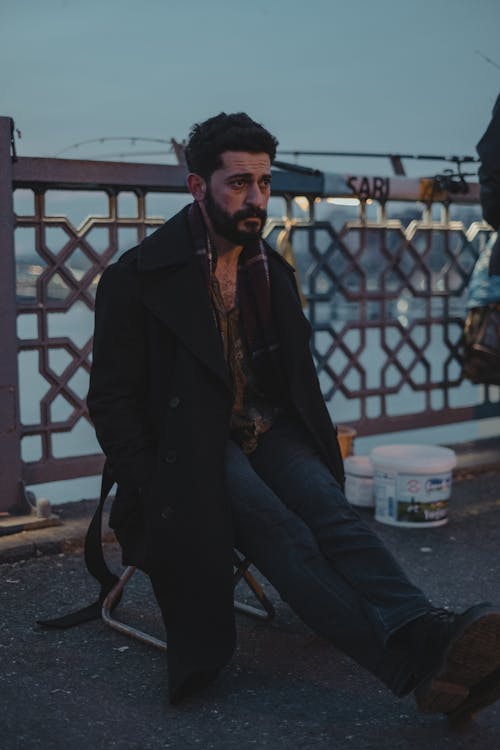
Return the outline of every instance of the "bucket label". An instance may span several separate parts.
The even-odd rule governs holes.
[[[450,496],[452,479],[451,472],[427,475],[408,473],[401,474],[384,470],[376,470],[374,474],[375,516],[378,521],[393,524],[401,524],[406,526],[419,525],[439,525],[446,523],[448,512],[448,500]]]
[[[442,500],[446,500],[450,497],[452,477],[450,472],[432,475],[399,474],[397,480],[397,491],[396,495],[399,500],[408,500],[412,499],[417,502],[432,503]]]
[[[435,502],[419,502],[412,498],[409,502],[401,501],[397,501],[397,513],[396,518],[397,522],[416,523],[438,521],[447,517],[448,505],[447,500],[439,500]]]

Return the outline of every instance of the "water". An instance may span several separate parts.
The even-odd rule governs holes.
[[[307,235],[298,228],[292,239],[300,278],[306,283],[314,276],[310,293],[331,298],[314,306],[315,321],[338,333],[348,321],[354,322],[359,314],[359,303],[347,301],[332,287],[336,282],[332,274],[318,273],[308,251]],[[500,434],[500,418],[496,418],[355,439],[356,453],[367,453],[377,445],[408,442],[451,443]],[[86,216],[110,217],[108,197],[105,193],[88,191],[73,193],[49,189],[46,194],[46,215],[68,217],[70,236],[74,226],[82,228]],[[26,351],[19,354],[21,422],[26,425],[40,422],[40,403],[51,384],[39,373],[38,351]],[[36,252],[35,228],[21,225],[16,231],[18,297],[32,300],[35,295],[35,283],[47,262]],[[81,349],[89,340],[93,325],[93,313],[84,303],[78,302],[66,312],[46,312],[49,338],[67,336]],[[375,420],[382,411],[381,396],[377,392],[381,385],[381,369],[388,356],[380,345],[380,331],[368,328],[365,332],[366,346],[358,361],[366,374],[366,385],[375,392],[367,401],[367,415]],[[69,432],[52,434],[52,450],[56,458],[77,455],[92,455],[100,451],[92,426],[81,418]],[[40,497],[48,497],[54,504],[99,495],[99,477],[89,477],[29,487]],[[433,383],[439,384],[447,351],[443,343],[443,327],[436,325],[429,328],[430,340],[424,351]],[[417,413],[425,408],[425,395],[405,385],[395,394],[386,397],[386,409],[389,414]],[[186,195],[148,193],[145,213],[159,223],[162,216],[171,215],[186,202]],[[334,423],[351,423],[361,417],[359,400],[349,398],[340,388],[327,404]],[[359,208],[332,207],[327,200],[315,205],[316,218],[329,223],[340,234],[347,221],[358,218]],[[391,302],[391,312],[405,329],[409,321],[425,314],[422,301],[404,292]],[[451,392],[451,407],[471,406],[483,402],[483,387],[465,382]],[[375,234],[364,255],[367,284],[377,288],[381,259]],[[392,202],[386,205],[387,217],[400,219],[403,226],[421,217],[422,207]],[[57,379],[73,359],[64,347],[49,349],[47,366]],[[96,223],[85,236],[97,253],[104,252],[110,243],[109,227]],[[19,339],[38,339],[37,315],[28,311],[17,318]],[[73,407],[62,393],[48,407],[51,421],[64,421],[72,415]],[[45,241],[52,253],[57,254],[69,239],[63,228],[45,226]],[[37,435],[22,440],[22,456],[24,461],[36,461],[42,457],[42,443]],[[66,266],[78,281],[92,263],[77,247]],[[67,384],[78,398],[84,399],[88,389],[88,373],[81,366]],[[417,383],[424,383],[426,374],[422,364],[412,362],[415,353],[410,349],[397,355],[405,368],[412,366],[412,375]],[[118,214],[122,217],[138,217],[136,195],[122,192],[118,200]],[[16,194],[16,212],[20,217],[34,214],[32,191],[18,190]],[[65,299],[68,289],[62,277],[54,274],[47,291],[54,304]],[[463,220],[466,227],[480,218],[478,207],[452,207],[450,218]],[[137,242],[137,227],[118,228],[118,248],[130,247]],[[326,330],[316,334],[314,345],[319,356],[332,346],[332,334]],[[338,347],[328,361],[333,371],[340,374],[349,357]],[[342,382],[342,388],[356,391],[360,386],[360,373],[352,367]],[[463,267],[469,271],[475,255],[466,244],[455,249]],[[349,351],[356,351],[361,333],[354,327],[343,335],[343,342]],[[331,234],[318,232],[316,239],[320,255],[331,255]],[[380,301],[372,300],[364,303],[366,320],[377,319],[381,314]],[[338,254],[328,260],[340,277],[346,258]],[[324,393],[332,392],[333,384],[328,372],[322,371],[320,380]],[[280,216],[283,212],[283,199],[273,198],[269,214]],[[439,386],[432,394],[432,407],[439,410],[444,405]],[[399,229],[386,239],[389,250],[402,241]],[[441,250],[431,258],[438,276],[443,265],[443,256]],[[388,367],[386,385],[397,385],[398,371]],[[443,297],[432,299],[432,315],[440,316]],[[451,312],[460,316],[463,312],[463,300],[450,298],[449,303],[458,307]],[[367,207],[367,220],[375,220],[379,210],[375,203]],[[298,219],[307,219],[297,198],[293,207]],[[350,292],[355,292],[360,275],[347,282]],[[95,295],[97,276],[87,289]],[[397,341],[391,341],[391,331],[386,331],[387,344],[396,345]],[[426,343],[418,340],[418,331],[411,335],[417,345]],[[499,388],[492,390],[492,398],[500,399]],[[458,376],[455,362],[452,376]]]
[[[395,443],[424,442],[428,444],[446,444],[496,435],[500,432],[500,418],[491,419],[360,438],[356,438],[355,449],[357,453],[368,453],[374,446]],[[36,424],[40,419],[40,403],[50,384],[38,373],[38,352],[28,351],[19,354],[20,402],[21,420],[23,424]],[[47,313],[49,337],[69,336],[80,348],[90,339],[93,323],[93,313],[80,301],[65,313]],[[92,426],[87,420],[80,419],[71,431],[52,435],[53,454],[57,458],[75,455],[91,455],[100,451]],[[55,504],[72,500],[97,497],[99,493],[99,476],[30,486],[38,497],[47,497]],[[367,348],[360,361],[364,364],[369,375],[368,386],[375,387],[384,355],[380,348],[377,331],[368,331]],[[349,423],[359,418],[359,402],[347,399],[339,390],[327,405],[335,423]],[[390,414],[413,413],[423,407],[423,395],[412,391],[407,387],[388,399]],[[481,400],[482,387],[466,382],[454,392],[453,406],[473,405]],[[50,349],[48,363],[54,374],[60,375],[72,360],[66,349]],[[38,460],[42,454],[41,439],[37,436],[24,438],[22,442],[22,456],[24,461]],[[436,373],[440,372],[445,354],[437,332],[426,355]],[[37,334],[35,315],[27,314],[18,317],[18,334],[20,339],[35,338]],[[51,421],[66,420],[72,412],[72,407],[64,397],[59,395],[50,408]],[[88,388],[88,374],[81,367],[69,381],[70,387],[79,398],[85,398]],[[326,333],[318,333],[315,341],[319,351],[330,345],[331,339]],[[367,403],[372,416],[376,417],[380,404],[377,396]],[[324,373],[320,378],[325,391],[332,384]],[[354,387],[353,378],[346,377],[346,387]],[[335,370],[337,354],[333,354],[332,365]]]

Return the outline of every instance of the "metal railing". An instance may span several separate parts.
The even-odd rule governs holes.
[[[312,346],[323,390],[336,421],[347,421],[364,435],[500,415],[499,389],[475,386],[462,382],[458,347],[465,306],[465,291],[472,267],[491,230],[480,218],[477,184],[470,184],[457,193],[437,180],[331,174],[293,169],[275,172],[269,222],[266,228],[266,238],[295,263],[314,333]],[[0,367],[0,512],[18,505],[24,485],[98,474],[103,461],[88,421],[85,402],[91,359],[92,314],[96,287],[102,270],[119,254],[162,223],[186,199],[184,167],[22,157],[11,160],[11,118],[0,118],[0,296],[2,356]],[[72,215],[76,209],[82,212],[81,222]]]

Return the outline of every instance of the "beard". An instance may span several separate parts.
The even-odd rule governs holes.
[[[261,238],[264,225],[267,219],[267,213],[264,209],[254,208],[242,209],[231,214],[223,209],[214,198],[209,188],[207,188],[205,199],[205,208],[208,216],[216,233],[235,244],[245,246],[254,244]],[[252,229],[250,224],[250,229],[240,229],[237,225],[241,222],[252,218],[256,218],[260,220],[260,227]]]

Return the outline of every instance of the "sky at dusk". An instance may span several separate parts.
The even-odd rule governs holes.
[[[13,117],[23,137],[16,145],[20,156],[52,156],[60,153],[69,158],[107,158],[121,151],[131,160],[175,162],[166,144],[159,155],[141,156],[136,152],[159,148],[156,144],[119,142],[94,143],[68,150],[66,146],[91,139],[117,137],[185,139],[192,124],[218,113],[244,110],[278,136],[282,149],[292,149],[475,155],[475,146],[487,124],[500,86],[500,0],[308,0],[48,0],[0,0],[0,115]],[[53,502],[97,494],[97,478],[42,486]],[[301,163],[341,172],[344,161],[303,157]]]
[[[359,0],[352,2],[333,0],[210,0],[85,0],[0,0],[0,114],[13,117],[23,136],[17,147],[20,155],[53,155],[72,143],[105,136],[131,136],[182,140],[193,123],[221,111],[246,110],[278,136],[282,148],[349,150],[450,154],[471,154],[488,121],[500,84],[500,68],[482,58],[476,50],[500,65],[500,2],[496,0]],[[121,144],[96,144],[65,152],[65,156],[82,159],[129,148]],[[170,155],[142,159],[156,161],[173,161]]]

